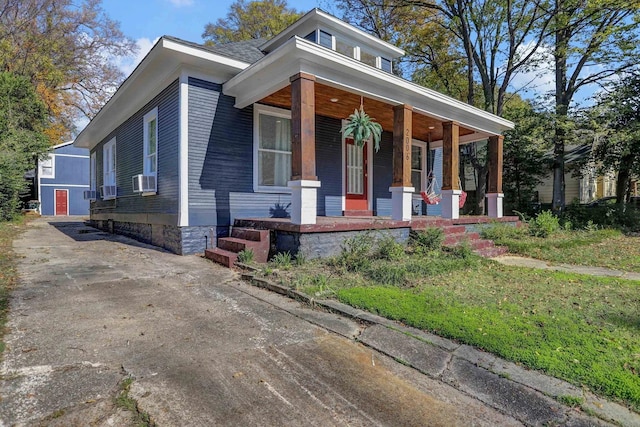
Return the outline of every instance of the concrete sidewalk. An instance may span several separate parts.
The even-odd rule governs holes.
[[[491,259],[501,263],[507,265],[566,272],[605,277],[617,277],[632,280],[640,280],[640,273],[634,272],[626,272],[621,270],[611,269],[600,267],[576,265],[572,264],[555,264],[551,262],[525,257],[509,255],[502,255]]]
[[[624,426],[640,426],[640,415],[619,404],[608,401],[569,383],[517,365],[480,350],[422,331],[352,307],[333,300],[316,300],[285,287],[245,274],[244,278],[255,285],[300,300],[312,306],[363,322],[366,326],[356,340],[401,362],[432,378],[442,381],[499,410],[514,417],[525,425],[550,425],[577,426],[617,424]],[[558,402],[557,398],[569,396],[583,398],[582,408],[595,416],[589,417],[581,410],[570,410]],[[274,298],[271,303],[278,304],[279,299]],[[331,325],[323,325],[327,329],[332,330]]]

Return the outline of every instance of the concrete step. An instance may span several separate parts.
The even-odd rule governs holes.
[[[231,233],[231,237],[247,240],[254,241],[269,241],[269,230],[260,230],[249,228],[238,227],[234,226]]]
[[[215,248],[205,250],[205,257],[213,261],[229,268],[233,267],[237,259],[238,255],[237,253],[229,251],[217,247]]]
[[[499,256],[504,254],[508,252],[508,250],[506,247],[498,246],[492,246],[494,247],[483,248],[485,249],[480,249],[473,251],[478,255],[487,258],[491,258]]]
[[[463,233],[447,234],[443,242],[443,246],[454,246],[460,244],[465,241],[471,243],[474,241],[479,239],[479,233],[473,232],[469,233],[461,232]]]
[[[267,263],[270,247],[269,240],[255,241],[234,237],[218,238],[218,248],[228,251],[238,253],[244,250],[252,250],[254,254],[253,261],[260,263]]]

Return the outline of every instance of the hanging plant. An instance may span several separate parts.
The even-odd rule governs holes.
[[[375,151],[378,152],[382,133],[382,126],[364,112],[363,106],[361,103],[360,110],[356,109],[348,118],[348,122],[343,131],[344,136],[347,137],[351,136],[357,146],[362,147],[369,138],[373,139]]]

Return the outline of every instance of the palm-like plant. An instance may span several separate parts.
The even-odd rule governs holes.
[[[375,151],[379,151],[382,129],[381,125],[364,112],[362,104],[359,111],[357,108],[348,118],[348,122],[343,131],[344,136],[347,137],[351,136],[357,146],[362,147],[369,138],[373,139]]]

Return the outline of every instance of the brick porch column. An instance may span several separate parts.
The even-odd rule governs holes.
[[[490,217],[499,218],[503,217],[503,200],[504,196],[502,186],[503,162],[503,135],[494,135],[489,138],[488,147],[488,170],[489,176],[487,196],[488,206],[488,214]]]
[[[459,124],[454,122],[445,122],[443,125],[443,173],[442,196],[442,218],[455,219],[459,218],[459,200],[462,192],[459,183]]]
[[[315,76],[304,73],[298,73],[290,78],[291,84],[291,105],[292,159],[292,177],[288,184],[292,191],[291,212],[291,223],[296,224],[315,224],[317,213],[317,188],[321,187],[316,175],[315,136]]]
[[[392,220],[410,221],[412,212],[412,195],[415,190],[411,182],[411,152],[412,130],[412,106],[406,105],[398,105],[393,107],[394,115],[393,140],[393,175],[392,186],[388,189],[392,194]]]

